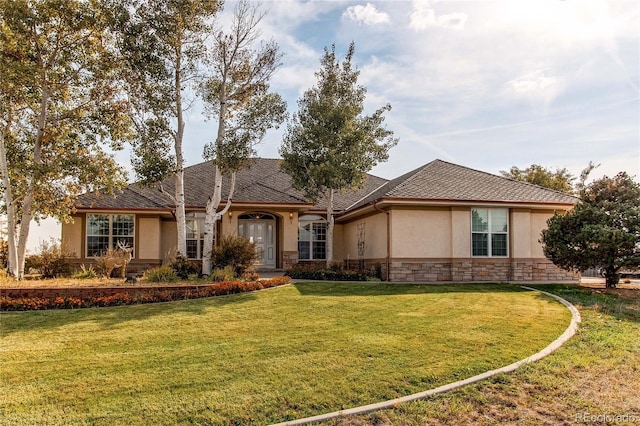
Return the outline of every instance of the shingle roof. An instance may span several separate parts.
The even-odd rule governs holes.
[[[312,207],[312,202],[306,199],[303,193],[293,188],[290,176],[281,170],[278,159],[270,159],[256,158],[251,161],[250,165],[237,173],[235,190],[233,196],[233,202],[240,203],[297,204]],[[83,194],[78,201],[78,208],[115,209],[172,209],[173,203],[170,198],[157,189],[145,187],[135,183],[127,186],[114,197],[91,194]],[[184,169],[185,205],[191,208],[204,208],[213,191],[215,176],[215,170],[211,162],[203,162]],[[357,191],[348,191],[336,194],[334,206],[337,212],[344,209],[383,184],[387,180],[367,174],[364,187]],[[163,180],[162,187],[170,194],[174,194],[175,182],[173,177]],[[223,203],[227,198],[231,180],[226,176],[223,181],[222,196]],[[326,203],[322,198],[314,208],[321,209],[326,208]]]
[[[435,160],[388,182],[349,208],[356,208],[381,199],[397,199],[490,202],[536,203],[547,204],[575,204],[578,199],[568,194],[476,170],[439,160]]]
[[[363,188],[356,191],[339,192],[335,194],[334,208],[336,212],[354,209],[381,199],[424,200],[486,202],[504,202],[554,204],[575,204],[578,199],[567,194],[460,166],[440,160],[436,160],[390,181],[367,174]],[[278,159],[267,159],[257,158],[246,168],[238,172],[233,202],[240,203],[305,205],[311,208],[321,210],[326,209],[326,200],[321,199],[314,205],[304,197],[303,193],[293,188],[290,176],[281,170]],[[172,199],[157,189],[145,187],[135,183],[127,186],[114,197],[91,194],[83,194],[78,201],[78,208],[111,209],[137,209],[170,210],[173,206]],[[185,205],[190,208],[204,208],[213,189],[215,171],[212,162],[204,162],[185,168]],[[174,194],[174,178],[168,178],[163,183],[164,191]],[[223,182],[222,201],[226,200],[230,181],[226,176]]]

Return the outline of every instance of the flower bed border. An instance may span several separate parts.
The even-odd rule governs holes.
[[[43,288],[9,288],[0,290],[0,311],[20,311],[82,308],[116,306],[175,301],[227,295],[254,291],[289,284],[292,280],[288,277],[276,277],[271,279],[247,282],[239,281],[225,281],[211,284],[180,286],[161,286],[101,287]]]

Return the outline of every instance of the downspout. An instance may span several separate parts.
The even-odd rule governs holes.
[[[386,235],[387,233],[386,242],[386,280],[388,283],[390,276],[390,215],[389,211],[384,210],[380,209],[377,205],[377,201],[373,201],[373,208],[378,211],[386,214]]]

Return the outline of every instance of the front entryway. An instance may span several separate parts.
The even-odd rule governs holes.
[[[260,268],[276,268],[276,262],[275,231],[276,220],[274,216],[266,213],[250,213],[239,216],[238,221],[238,235],[243,236],[255,244],[258,257],[255,265]]]

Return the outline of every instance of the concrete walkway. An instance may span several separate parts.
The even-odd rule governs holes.
[[[286,422],[279,423],[271,426],[302,425],[323,421],[339,417],[364,414],[373,411],[392,408],[396,407],[400,404],[426,398],[441,393],[447,392],[489,378],[498,374],[512,372],[523,365],[540,360],[553,352],[559,348],[574,335],[581,320],[579,312],[571,303],[560,297],[550,293],[529,287],[522,286],[522,288],[542,293],[557,300],[565,306],[571,311],[572,317],[569,325],[562,335],[541,351],[529,357],[504,367],[493,370],[459,381],[455,382],[432,389],[395,399],[339,411],[324,414]]]

